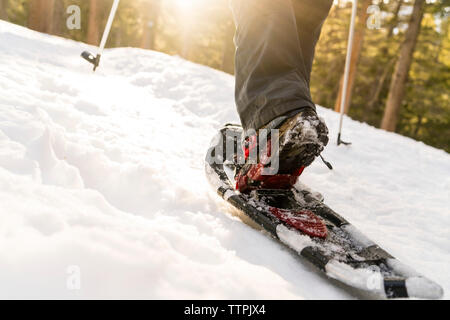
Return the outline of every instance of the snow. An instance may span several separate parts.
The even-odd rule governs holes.
[[[346,279],[348,284],[355,288],[359,288],[363,290],[367,288],[376,292],[380,295],[380,296],[384,294],[383,277],[379,271],[368,268],[355,269],[348,265],[334,260],[331,260],[325,267],[327,273],[331,278]]]
[[[223,73],[160,53],[130,48],[106,50],[100,67],[94,75],[89,65],[78,56],[87,46],[81,43],[41,34],[0,21],[0,267],[0,298],[53,298],[68,299],[91,298],[204,299],[351,299],[363,297],[360,293],[330,280],[283,246],[260,231],[249,227],[230,211],[208,185],[204,173],[204,156],[210,140],[224,122],[239,122],[234,107],[233,78]],[[378,130],[365,124],[345,118],[343,138],[354,143],[349,147],[334,145],[339,117],[333,111],[318,107],[319,113],[329,125],[331,141],[323,154],[336,168],[331,172],[318,160],[304,172],[301,182],[324,195],[326,203],[354,224],[363,233],[405,263],[443,286],[448,300],[450,285],[450,158],[449,154],[404,137]]]

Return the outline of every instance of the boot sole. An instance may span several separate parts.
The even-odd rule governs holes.
[[[291,129],[282,133],[280,136],[279,155],[279,174],[289,174],[303,166],[305,167],[309,166],[322,151],[328,142],[328,130],[323,122],[316,126],[317,136],[312,137],[308,136],[308,132],[304,130],[304,127],[300,121]],[[289,134],[289,139],[286,138],[286,134]]]

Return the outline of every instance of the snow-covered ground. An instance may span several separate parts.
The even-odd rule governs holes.
[[[78,56],[87,45],[41,34],[0,21],[0,298],[76,298],[303,299],[349,299],[362,297],[359,293],[329,280],[284,247],[257,230],[250,228],[229,211],[208,185],[202,168],[206,149],[217,128],[227,121],[237,122],[233,100],[233,78],[223,73],[160,53],[128,48],[107,50],[101,67],[94,75],[89,65]],[[450,154],[401,136],[379,130],[346,118],[344,138],[353,142],[351,147],[337,147],[334,143],[339,116],[330,110],[318,108],[330,127],[332,140],[324,155],[336,168],[331,172],[317,160],[301,177],[304,183],[324,194],[327,203],[396,257],[442,285],[448,300],[450,289]]]

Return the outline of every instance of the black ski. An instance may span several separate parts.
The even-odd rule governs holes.
[[[299,254],[328,276],[348,285],[367,292],[375,293],[383,297],[392,298],[402,298],[411,297],[431,299],[442,298],[443,290],[439,285],[424,277],[402,263],[362,234],[350,223],[323,203],[316,195],[306,188],[286,190],[255,190],[248,194],[242,194],[234,189],[234,170],[239,157],[237,138],[242,134],[242,128],[237,125],[226,125],[214,139],[206,157],[206,174],[210,183],[222,198],[249,217],[275,238]],[[328,231],[325,239],[308,236],[278,218],[272,213],[271,208],[278,208],[284,210],[296,211],[307,210],[312,212],[324,221]],[[226,154],[226,147],[230,145],[234,147],[230,154]]]

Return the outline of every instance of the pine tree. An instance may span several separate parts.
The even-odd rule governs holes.
[[[396,61],[395,56],[394,57],[390,57],[387,64],[381,64],[377,66],[377,70],[376,75],[372,84],[371,85],[371,94],[369,99],[367,103],[365,115],[364,120],[368,120],[370,114],[374,112],[374,107],[378,102],[385,83],[389,75],[392,71],[393,66]],[[388,28],[385,41],[384,42],[385,44],[381,50],[381,56],[389,57],[389,47],[394,34],[394,30],[397,26],[399,21],[399,14],[404,0],[398,0],[395,6],[393,13],[393,17],[390,22]]]
[[[87,40],[86,38],[87,43],[94,45],[98,45],[99,43],[100,32],[99,29],[99,16],[98,11],[99,1],[97,0],[89,0],[89,10],[88,21],[87,36]]]
[[[0,0],[0,19],[8,21],[8,16],[7,12],[9,3],[8,4],[8,0]]]
[[[373,0],[364,0],[361,6],[358,10],[358,20],[354,36],[351,55],[350,62],[350,67],[346,97],[344,108],[344,112],[348,113],[352,96],[352,93],[356,76],[357,71],[357,67],[360,56],[365,34],[366,26],[366,22],[368,18],[368,8],[372,1]],[[335,104],[334,111],[340,112],[341,105],[342,101],[343,89],[343,85],[344,75],[342,75],[340,82],[340,89]]]
[[[234,75],[234,67],[235,47],[233,38],[235,31],[235,27],[233,21],[230,19],[224,23],[224,44],[222,60],[221,70]]]
[[[28,15],[28,22],[27,24],[30,29],[38,30],[38,32],[41,28],[40,18],[39,15],[41,14],[42,0],[30,0],[29,4]]]
[[[65,5],[64,0],[55,0],[54,2],[53,15],[51,30],[49,30],[49,32],[55,35],[63,36],[64,34],[65,22]]]
[[[390,131],[395,131],[397,125],[401,104],[405,95],[406,84],[413,57],[413,55],[419,33],[424,12],[425,0],[415,0],[413,11],[409,25],[405,35],[405,39],[401,47],[399,56],[392,79],[384,115],[381,124],[381,128]]]
[[[158,26],[160,10],[161,10],[161,5],[160,0],[145,0],[141,3],[142,9],[142,38],[140,43],[140,47],[146,49],[155,49],[156,35]]]

